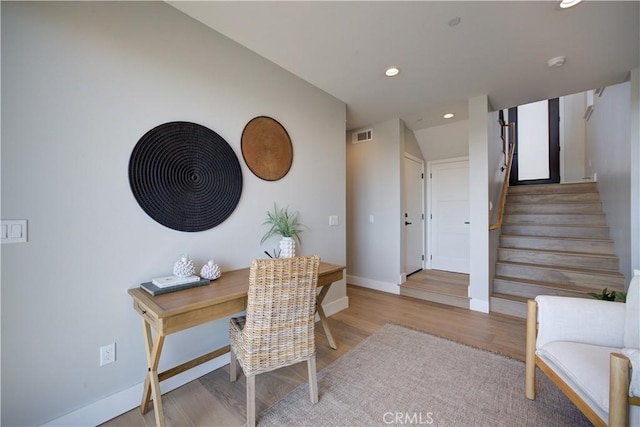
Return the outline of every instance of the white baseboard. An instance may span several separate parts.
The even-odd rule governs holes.
[[[82,408],[44,424],[43,426],[96,426],[139,406],[140,404],[144,383],[141,382],[137,384]],[[229,363],[229,354],[227,353],[166,380],[161,383],[161,389],[163,394],[175,389],[219,368]]]
[[[379,281],[371,279],[351,275],[347,275],[347,283],[367,288],[381,291],[399,295],[400,293],[398,284],[387,282]]]
[[[43,424],[48,427],[59,426],[73,427],[78,426],[96,426],[116,417],[139,406],[143,390],[144,382],[135,385],[68,414]],[[225,354],[166,380],[161,383],[162,395],[224,366],[229,363],[229,354]],[[331,315],[348,308],[348,297],[346,296],[322,305],[327,316]]]
[[[489,302],[484,300],[475,299],[471,298],[473,299],[470,299],[470,310],[476,311],[484,313],[489,313]]]

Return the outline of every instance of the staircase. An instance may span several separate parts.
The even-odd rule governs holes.
[[[610,290],[624,291],[624,276],[619,273],[619,262],[614,250],[614,242],[609,239],[609,231],[595,182],[588,183],[515,186],[509,188],[505,209],[495,274],[491,297],[491,311],[526,318],[526,301],[540,294],[593,298],[587,294],[593,292],[599,293],[606,287]]]

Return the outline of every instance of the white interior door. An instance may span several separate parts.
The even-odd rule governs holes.
[[[405,274],[410,274],[423,269],[424,261],[424,184],[423,174],[424,162],[405,156],[404,161],[404,193],[403,197],[404,201],[403,223],[404,241],[404,270]]]
[[[430,195],[430,260],[431,268],[441,270],[463,273],[469,273],[469,167],[468,160],[440,163],[431,164]]]

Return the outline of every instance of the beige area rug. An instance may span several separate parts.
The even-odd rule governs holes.
[[[524,363],[513,359],[392,324],[387,324],[339,359],[318,373],[319,401],[315,406],[309,402],[308,383],[303,384],[258,416],[259,426],[454,426],[590,426],[589,422],[561,392],[540,371],[537,376],[538,397],[534,402],[524,396]]]

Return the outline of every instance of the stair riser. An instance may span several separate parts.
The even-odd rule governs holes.
[[[597,187],[595,182],[588,182],[590,183],[566,184],[559,185],[555,184],[545,185],[532,185],[510,186],[507,193],[511,195],[520,194],[552,194],[575,193],[588,193],[597,192]]]
[[[603,289],[586,289],[582,292],[564,289],[557,287],[553,287],[538,286],[531,284],[498,279],[494,279],[493,284],[493,292],[533,299],[534,298],[539,295],[551,295],[573,297],[577,297],[592,298],[588,294],[588,292],[593,292],[598,293]]]
[[[505,214],[503,219],[504,223],[511,224],[515,223],[520,224],[538,224],[561,225],[605,225],[605,214]]]
[[[504,261],[552,266],[582,268],[593,270],[607,270],[617,272],[619,268],[618,257],[600,256],[585,256],[566,253],[551,253],[540,251],[532,251],[519,249],[499,248],[498,260]]]
[[[520,213],[525,214],[568,214],[577,213],[584,214],[589,213],[598,214],[602,214],[602,206],[600,202],[592,202],[590,203],[518,203],[505,205],[505,214],[516,214]]]
[[[549,250],[556,251],[578,252],[596,254],[615,255],[615,251],[613,241],[609,240],[592,240],[551,238],[523,236],[507,236],[503,235],[500,239],[500,247],[504,248],[527,249]]]
[[[594,227],[586,226],[582,227],[570,226],[543,226],[528,224],[529,225],[511,224],[503,224],[502,229],[502,233],[506,234],[517,235],[539,236],[552,237],[571,237],[584,238],[605,239],[609,239],[609,228],[600,226]]]
[[[567,194],[563,193],[557,194],[509,194],[507,197],[507,203],[555,203],[578,202],[599,202],[599,194],[595,192],[593,193],[583,193]]]
[[[526,318],[527,312],[527,305],[524,303],[511,301],[499,298],[491,297],[490,300],[490,311],[493,312],[508,315],[522,318]]]
[[[438,303],[463,308],[469,309],[469,297],[461,297],[434,292],[425,291],[416,289],[401,287],[400,290],[400,295]]]
[[[619,289],[624,289],[624,277],[619,275],[610,275],[602,274],[598,275],[587,272],[573,271],[559,269],[519,265],[499,263],[496,266],[496,275],[542,282],[557,285],[565,285],[584,286],[590,288],[599,288],[601,289],[605,287]]]

